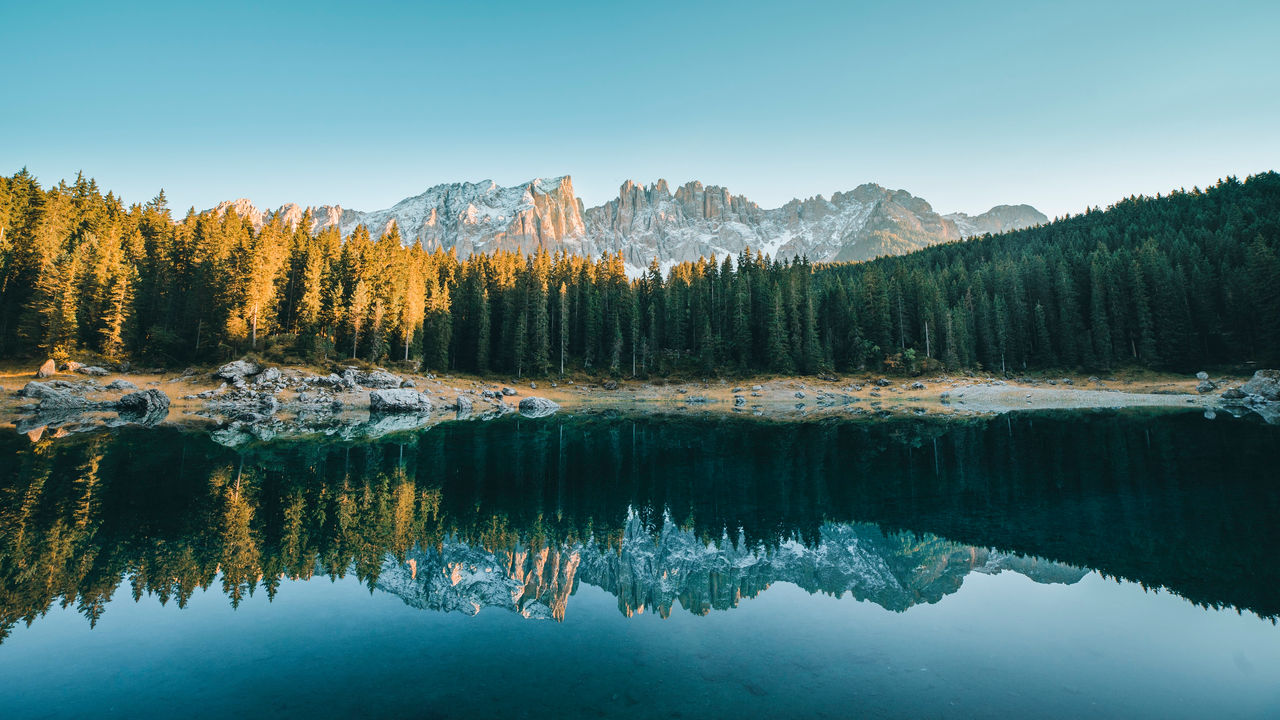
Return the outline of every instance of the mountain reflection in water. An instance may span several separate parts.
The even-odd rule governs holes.
[[[93,624],[125,583],[136,601],[148,595],[183,606],[196,590],[219,585],[233,606],[258,591],[272,598],[283,580],[355,574],[366,586],[394,593],[414,607],[471,613],[490,607],[561,620],[579,583],[597,586],[614,595],[622,613],[723,610],[782,581],[813,592],[852,596],[898,612],[955,593],[968,573],[1019,572],[1038,582],[1075,583],[1090,570],[1168,590],[1202,606],[1238,608],[1273,620],[1280,611],[1280,573],[1270,556],[1279,543],[1280,487],[1270,479],[1278,429],[1254,421],[1174,413],[1039,413],[962,422],[921,420],[779,424],[740,419],[574,418],[458,423],[366,442],[298,438],[229,450],[200,433],[172,429],[128,430],[31,443],[15,434],[0,442],[0,638],[20,622],[34,623],[56,603],[73,605]]]

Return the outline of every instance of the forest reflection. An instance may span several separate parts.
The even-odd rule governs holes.
[[[954,593],[968,572],[1018,571],[1039,582],[1075,582],[1089,569],[1171,591],[1204,606],[1229,606],[1274,619],[1280,611],[1280,572],[1269,556],[1279,544],[1280,489],[1270,478],[1278,428],[1245,419],[1206,420],[1195,414],[1041,413],[955,422],[918,419],[777,424],[744,419],[570,418],[451,423],[370,443],[298,438],[228,450],[200,432],[171,429],[128,430],[31,443],[15,434],[0,442],[0,639],[19,622],[34,622],[55,604],[72,605],[93,624],[123,584],[134,596],[184,605],[196,590],[218,586],[233,606],[257,591],[273,598],[283,580],[350,575],[423,608],[470,612],[496,605],[533,617],[563,618],[568,598],[582,581],[613,592],[623,613],[726,609],[782,580],[832,595],[849,594],[898,611]]]

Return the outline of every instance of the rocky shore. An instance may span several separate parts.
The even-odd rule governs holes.
[[[288,435],[326,434],[347,438],[379,436],[455,419],[487,420],[513,413],[539,419],[559,412],[728,413],[787,420],[826,416],[975,415],[1025,410],[1148,407],[1196,407],[1212,419],[1219,411],[1239,415],[1256,413],[1269,423],[1280,422],[1280,371],[1259,369],[1252,377],[1164,376],[1125,378],[1026,377],[1007,379],[965,376],[894,379],[883,377],[764,378],[742,385],[719,379],[680,383],[663,381],[560,381],[495,383],[487,379],[423,374],[398,374],[382,369],[345,368],[324,375],[303,368],[266,366],[244,358],[210,370],[189,369],[180,373],[114,372],[101,367],[49,361],[23,379],[20,372],[0,376],[0,382],[22,381],[21,387],[0,392],[0,420],[35,440],[105,427],[167,423],[202,423],[223,444],[236,445]]]

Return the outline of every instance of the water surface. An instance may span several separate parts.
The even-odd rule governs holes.
[[[0,439],[0,703],[6,717],[137,716],[174,706],[193,716],[636,717],[970,717],[1273,717],[1280,713],[1280,569],[1274,561],[1280,494],[1273,466],[1280,430],[1248,418],[1207,420],[1195,413],[1035,413],[964,421],[901,420],[780,424],[737,419],[566,417],[449,424],[374,441],[282,440],[229,450],[197,431],[125,430],[31,443],[17,434]]]

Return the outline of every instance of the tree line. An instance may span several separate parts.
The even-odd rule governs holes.
[[[860,263],[815,264],[752,253],[680,263],[663,275],[656,261],[638,278],[628,278],[620,254],[593,259],[541,250],[460,257],[404,243],[394,225],[376,238],[363,225],[344,237],[334,227],[313,234],[310,214],[295,226],[271,214],[259,226],[230,209],[173,216],[162,192],[146,204],[128,206],[84,176],[45,189],[25,170],[0,180],[0,358],[70,357],[89,352],[114,361],[142,360],[169,365],[219,361],[253,351],[278,361],[401,363],[430,370],[544,376],[579,370],[627,377],[686,372],[824,373],[863,370],[1109,368],[1126,365],[1183,370],[1201,365],[1280,359],[1280,176],[1273,172],[1155,198],[1135,197],[1047,225]]]

